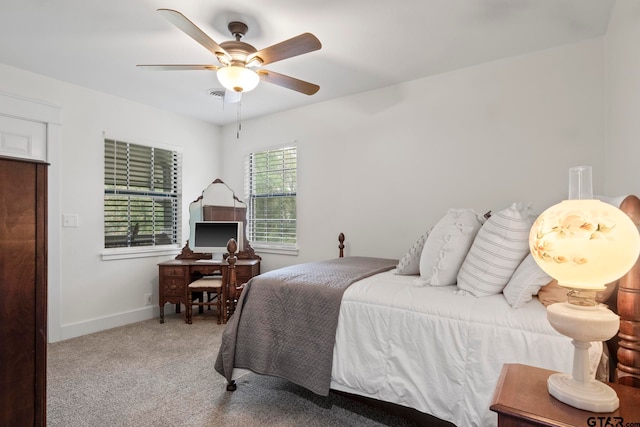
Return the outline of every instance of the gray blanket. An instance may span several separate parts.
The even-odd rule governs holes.
[[[320,395],[329,395],[333,350],[342,295],[348,286],[358,280],[394,268],[397,260],[363,257],[347,257],[325,261],[301,264],[272,271],[255,277],[248,282],[238,302],[235,314],[231,317],[224,331],[221,345],[215,365],[217,371],[231,381],[233,368],[245,368],[257,373],[285,378]]]

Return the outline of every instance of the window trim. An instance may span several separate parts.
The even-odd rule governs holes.
[[[265,253],[281,255],[297,256],[299,253],[299,249],[297,245],[282,246],[271,245],[267,244],[250,241],[250,244],[253,249],[258,250],[262,253]]]
[[[103,204],[102,211],[102,239],[100,255],[102,261],[106,261],[147,257],[170,256],[178,255],[182,249],[179,242],[168,245],[144,246],[105,248],[104,233],[104,227],[105,221]],[[112,140],[177,152],[181,158],[178,177],[179,181],[178,206],[178,217],[176,221],[178,238],[182,237],[182,223],[183,193],[182,188],[183,176],[183,169],[182,159],[184,148],[152,140],[128,136],[109,134],[103,131],[102,140],[102,146],[103,164],[104,162],[104,148],[105,140]],[[103,198],[104,196],[104,165],[103,167]]]
[[[162,256],[177,255],[181,252],[181,248],[177,245],[164,245],[140,247],[135,247],[107,248],[103,249],[100,254],[103,261],[149,257]]]

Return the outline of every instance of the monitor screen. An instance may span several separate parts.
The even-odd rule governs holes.
[[[195,224],[194,243],[191,249],[195,252],[200,252],[216,254],[223,254],[227,252],[227,244],[230,238],[234,238],[238,245],[238,251],[242,251],[242,245],[243,237],[242,232],[243,226],[241,221],[197,221]]]

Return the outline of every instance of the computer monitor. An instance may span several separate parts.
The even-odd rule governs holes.
[[[227,253],[227,244],[230,238],[236,239],[239,251],[243,250],[243,225],[242,221],[195,221],[194,243],[191,248],[194,252],[211,253],[214,259],[221,259],[223,254]]]

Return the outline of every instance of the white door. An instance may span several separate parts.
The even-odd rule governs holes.
[[[0,155],[6,156],[45,161],[47,160],[46,143],[46,125],[45,123],[16,118],[0,115]]]

